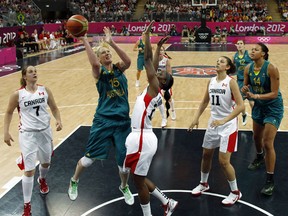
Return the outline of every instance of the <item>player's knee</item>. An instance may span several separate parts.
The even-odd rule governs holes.
[[[86,168],[92,165],[94,161],[90,158],[84,156],[85,157],[82,157],[80,161],[82,165],[82,166]]]
[[[131,171],[129,170],[131,169],[124,167],[118,165],[118,170],[119,168],[120,173],[127,174]]]

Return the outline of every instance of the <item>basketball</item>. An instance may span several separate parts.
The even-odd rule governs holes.
[[[88,29],[88,22],[86,18],[84,16],[80,15],[72,15],[68,20],[66,24],[67,29],[73,36],[78,37],[84,36],[87,33]]]

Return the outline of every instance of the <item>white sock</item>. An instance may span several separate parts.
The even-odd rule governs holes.
[[[236,179],[232,181],[228,181],[231,191],[237,191],[238,190],[237,181]]]
[[[165,112],[164,104],[162,103],[159,107],[159,109],[162,119],[166,119]]]
[[[39,177],[42,178],[46,178],[46,176],[49,170],[50,166],[47,168],[42,167],[41,163],[39,166]]]
[[[201,181],[199,182],[203,183],[207,183],[208,182],[209,172],[207,173],[203,173],[201,170]]]
[[[160,200],[163,205],[166,205],[168,203],[169,199],[160,189],[156,187],[155,189],[151,194]]]
[[[171,99],[171,101],[169,103],[172,111],[176,111],[174,109],[174,99]]]
[[[31,201],[32,193],[34,182],[34,176],[30,177],[28,177],[24,175],[23,174],[22,181],[22,187],[23,193],[24,203],[27,203]]]
[[[143,216],[151,216],[151,212],[150,201],[149,203],[144,205],[140,204],[141,208],[142,208]]]

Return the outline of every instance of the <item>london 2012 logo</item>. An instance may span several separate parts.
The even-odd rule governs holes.
[[[202,78],[207,78],[211,77],[216,76],[216,70],[215,66],[196,65],[191,65],[189,66],[180,66],[172,67],[172,70],[173,76],[185,77]]]

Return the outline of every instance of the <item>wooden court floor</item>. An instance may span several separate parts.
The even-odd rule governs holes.
[[[92,120],[95,110],[97,104],[98,96],[91,73],[91,68],[85,52],[79,52],[59,59],[53,58],[47,58],[44,63],[37,65],[39,83],[45,85],[51,89],[61,113],[63,125],[63,130],[59,132],[55,132],[54,119],[51,120],[54,134],[54,146],[56,146],[67,137],[80,125],[91,125]],[[17,129],[18,119],[17,112],[15,111],[11,125],[10,132],[15,141],[10,148],[4,143],[3,132],[3,123],[4,115],[11,93],[19,88],[20,72],[16,72],[6,76],[0,77],[0,116],[1,120],[0,129],[0,138],[1,142],[0,149],[1,156],[0,163],[0,171],[1,175],[0,182],[0,197],[6,192],[8,188],[22,176],[22,172],[17,167],[15,161],[20,154],[20,150],[18,144],[18,133]],[[194,113],[198,107],[209,78],[181,77],[175,76],[175,80],[173,90],[177,117],[176,121],[168,120],[168,128],[186,128],[190,125]],[[235,51],[208,52],[210,51],[169,51],[168,53],[172,58],[172,66],[191,66],[195,65],[214,66],[218,57],[223,55],[231,57]],[[280,72],[281,85],[280,87],[284,98],[285,112],[283,120],[279,130],[283,131],[287,131],[288,127],[287,119],[288,79],[288,45],[268,45],[270,52],[270,61],[278,67]],[[132,110],[136,96],[146,87],[146,74],[142,71],[141,80],[141,87],[135,88],[136,70],[136,63],[137,53],[133,51],[134,44],[120,44],[120,46],[126,50],[132,60],[132,65],[126,72],[129,82],[129,99]],[[207,122],[209,115],[209,108],[207,108],[200,120],[200,128],[206,128]],[[161,121],[159,112],[155,117],[153,121],[155,127],[160,127]],[[240,130],[251,130],[251,118],[246,126],[239,125]],[[52,55],[55,57],[63,55],[60,49]],[[250,114],[249,104],[245,102],[247,110]],[[36,64],[32,60],[29,64]],[[118,59],[115,54],[114,61]],[[250,49],[249,45],[245,46]]]

